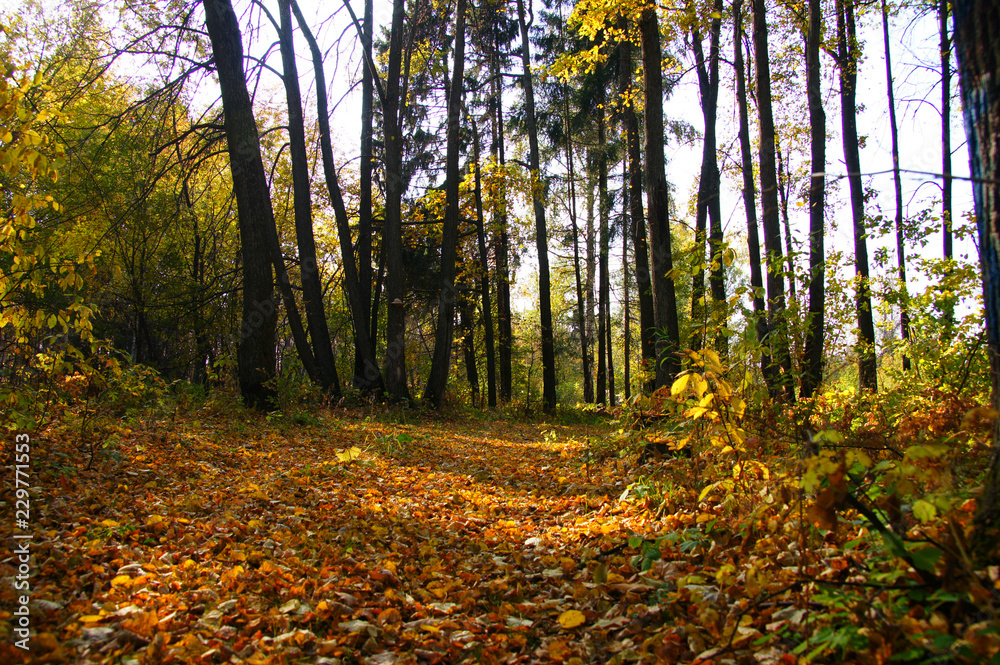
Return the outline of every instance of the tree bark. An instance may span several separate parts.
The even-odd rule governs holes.
[[[660,35],[655,6],[646,6],[642,11],[639,24],[641,36],[645,90],[645,120],[646,186],[649,223],[655,325],[659,336],[656,346],[656,386],[670,386],[680,370],[680,341],[675,287],[672,274],[673,264],[668,212],[668,188],[665,174],[662,73]]]
[[[373,242],[372,221],[373,215],[372,192],[374,164],[373,155],[374,83],[376,74],[368,65],[372,54],[373,24],[373,0],[365,0],[364,17],[361,45],[364,54],[362,67],[361,129],[359,173],[359,199],[357,253],[359,299],[371,312],[369,320],[377,318],[378,301],[373,299]],[[363,376],[366,369],[364,359],[355,353],[355,376]],[[370,349],[376,348],[376,325],[369,324],[368,330]]]
[[[859,47],[857,43],[854,9],[854,0],[837,0],[837,56],[840,76],[842,132],[846,167],[848,172],[855,250],[855,268],[857,284],[855,298],[858,320],[858,342],[857,347],[860,389],[864,391],[877,392],[877,373],[873,315],[871,301],[864,204],[864,194],[861,174],[856,102],[857,86],[857,64],[860,58]]]
[[[769,332],[768,341],[772,351],[777,372],[773,376],[783,392],[786,401],[794,401],[795,394],[789,345],[784,283],[784,265],[781,241],[777,186],[775,151],[775,131],[773,117],[768,42],[768,30],[765,12],[766,0],[753,0],[753,37],[760,133],[759,160],[761,188],[762,216],[765,240],[769,321]]]
[[[598,357],[596,403],[607,404],[612,400],[608,400],[609,316],[610,282],[609,269],[609,235],[608,170],[606,150],[605,121],[603,109],[605,104],[602,94],[596,111],[597,137],[596,159],[598,171],[599,264],[598,311]]]
[[[809,0],[809,23],[806,48],[807,70],[807,92],[810,122],[811,158],[811,173],[809,196],[810,243],[809,278],[809,315],[802,370],[800,393],[803,398],[811,398],[823,379],[824,326],[825,310],[825,188],[826,118],[822,102],[820,52],[820,41],[822,25],[822,13],[821,0]]]
[[[529,164],[532,180],[532,197],[535,220],[536,243],[539,265],[539,295],[541,347],[543,378],[543,401],[547,411],[553,411],[557,404],[553,330],[552,323],[550,281],[544,199],[544,185],[541,179],[532,76],[530,66],[530,44],[523,0],[517,0],[518,15],[522,44],[521,56],[524,72],[525,119],[529,142]]]
[[[442,236],[440,287],[438,303],[438,319],[431,368],[424,396],[435,408],[441,408],[449,374],[451,349],[453,340],[455,299],[457,295],[455,282],[459,223],[459,186],[461,178],[459,170],[459,134],[464,85],[465,16],[466,0],[458,0],[455,19],[454,62],[449,98],[446,158],[446,205]]]
[[[497,240],[495,251],[497,290],[499,384],[499,397],[501,402],[508,403],[512,397],[512,318],[510,302],[509,237],[507,223],[506,196],[505,151],[501,74],[499,62],[499,45],[493,43],[491,87],[491,93],[494,101],[493,130],[493,142],[494,160],[499,166],[502,173],[497,195],[499,199],[494,206],[494,236]]]
[[[992,408],[1000,412],[1000,172],[1000,76],[1000,6],[991,0],[955,0],[954,5],[955,37],[963,110],[968,141],[983,282],[988,352],[992,385]],[[970,553],[979,568],[1000,563],[1000,551],[996,548],[1000,539],[1000,418],[995,417],[993,423],[993,449],[983,491],[979,498],[971,536]]]
[[[203,0],[207,27],[212,45],[213,59],[221,86],[229,157],[238,214],[241,240],[243,303],[237,358],[238,379],[243,400],[248,406],[258,409],[270,409],[275,392],[269,382],[275,375],[275,342],[276,314],[271,263],[268,250],[267,230],[274,227],[273,211],[260,150],[259,136],[245,79],[241,35],[236,16],[229,0]]]

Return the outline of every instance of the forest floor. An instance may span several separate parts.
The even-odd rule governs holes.
[[[30,511],[30,652],[15,647],[17,556],[0,558],[0,662],[205,663],[581,663],[634,662],[792,663],[811,612],[820,606],[801,583],[805,579],[844,580],[864,566],[858,553],[803,540],[786,520],[764,515],[759,537],[740,537],[726,520],[733,502],[698,491],[706,460],[670,459],[639,467],[634,455],[594,462],[590,457],[618,432],[615,421],[570,424],[422,417],[366,418],[364,412],[324,411],[304,425],[279,416],[202,414],[119,427],[109,441],[81,443],[76,428],[54,428],[32,440]],[[892,653],[891,638],[869,634],[860,661],[881,663]],[[899,631],[929,630],[935,618],[929,614],[903,618]],[[13,492],[6,482],[0,500],[13,507]],[[90,445],[97,451],[88,470]]]

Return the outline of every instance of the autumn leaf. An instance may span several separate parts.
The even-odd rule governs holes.
[[[586,618],[584,614],[578,610],[568,610],[559,615],[558,622],[564,629],[571,629],[581,625],[586,622]]]

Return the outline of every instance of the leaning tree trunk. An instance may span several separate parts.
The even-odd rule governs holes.
[[[854,0],[837,0],[838,63],[840,76],[841,98],[842,136],[849,184],[855,251],[856,294],[855,301],[858,319],[858,340],[857,347],[860,389],[864,391],[877,392],[877,371],[873,315],[870,288],[864,205],[864,195],[860,163],[860,152],[857,125],[857,65],[860,59],[859,47],[857,42],[854,9]]]
[[[802,370],[800,393],[803,398],[811,398],[823,378],[824,325],[825,311],[825,248],[824,243],[826,118],[822,103],[820,55],[820,37],[822,22],[821,0],[809,0],[809,23],[806,48],[807,68],[807,92],[810,120],[811,156],[811,173],[809,196],[810,241],[809,280],[809,315]]]
[[[992,383],[992,405],[995,412],[1000,410],[1000,172],[1000,75],[1000,7],[992,0],[955,0],[953,4],[955,25],[955,42],[959,65],[959,76],[969,151],[984,289],[988,353]],[[970,545],[972,555],[979,567],[1000,564],[1000,551],[996,548],[1000,539],[1000,417],[995,417],[993,423],[993,449],[983,491],[979,498]]]
[[[774,377],[789,401],[794,401],[795,394],[789,345],[787,314],[785,310],[784,270],[781,241],[775,154],[775,133],[771,95],[771,83],[768,47],[768,30],[765,12],[766,0],[753,0],[753,37],[760,133],[759,161],[761,189],[762,216],[764,229],[767,272],[767,292],[769,304],[769,341],[777,368],[783,370]]]
[[[665,172],[661,44],[656,6],[646,6],[642,11],[639,23],[643,56],[643,72],[645,87],[645,136],[647,205],[649,218],[655,327],[658,333],[656,379],[657,387],[671,385],[680,368],[680,341],[675,286],[672,276],[673,264],[668,212],[668,188]]]
[[[541,345],[543,380],[543,398],[546,411],[555,410],[557,400],[549,267],[543,186],[540,169],[532,75],[530,67],[530,45],[525,14],[524,0],[517,0],[518,16],[522,45],[521,55],[524,73],[525,119],[529,142],[529,164],[532,182],[532,197],[535,220],[536,246],[539,264],[539,298]]]
[[[276,312],[271,261],[268,250],[268,229],[274,227],[273,211],[261,155],[259,137],[243,68],[243,49],[238,21],[229,0],[203,0],[207,27],[212,45],[212,55],[221,86],[229,157],[237,208],[241,242],[243,305],[237,356],[238,379],[243,400],[249,406],[259,409],[269,409],[275,393],[269,382],[275,375],[275,346]]]
[[[453,77],[450,84],[446,156],[446,203],[442,237],[440,287],[438,307],[438,319],[431,368],[424,396],[435,408],[441,408],[449,374],[451,349],[453,340],[456,287],[455,283],[459,221],[459,186],[460,182],[459,161],[459,134],[464,81],[465,16],[466,0],[457,0]]]

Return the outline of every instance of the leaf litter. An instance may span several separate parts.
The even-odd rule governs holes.
[[[610,435],[611,426],[554,426],[529,423],[425,420],[415,425],[376,423],[327,413],[320,426],[273,425],[262,417],[243,424],[214,420],[173,422],[160,432],[124,430],[116,456],[83,473],[59,463],[73,443],[54,430],[37,477],[32,546],[32,651],[27,655],[11,645],[11,613],[0,614],[2,662],[203,663],[606,663],[794,663],[795,633],[804,629],[816,604],[804,595],[802,581],[810,576],[846,580],[861,567],[861,556],[830,547],[808,553],[794,533],[764,512],[743,536],[724,526],[724,497],[679,486],[661,503],[641,499],[634,467],[615,461],[594,466],[581,441]],[[690,477],[699,461],[676,459],[663,463],[681,477]],[[885,662],[876,639],[864,662]],[[3,584],[3,608],[14,607],[12,585]],[[12,580],[12,558],[3,558],[0,575]]]

